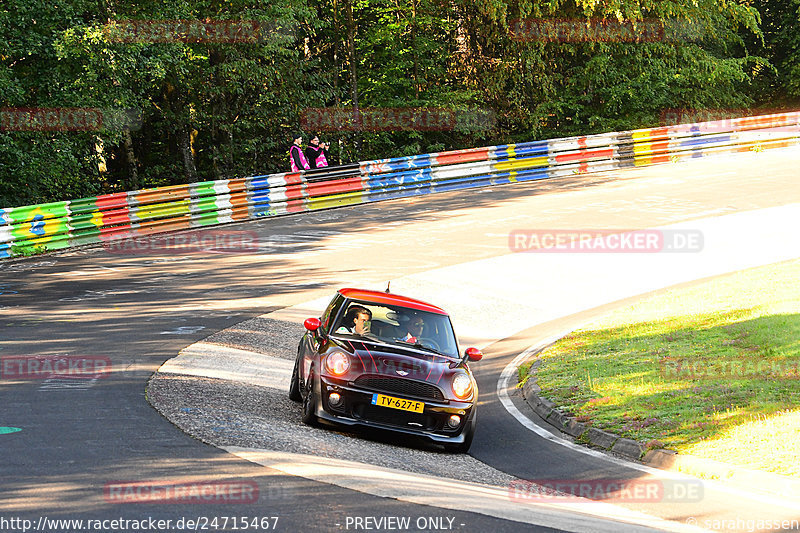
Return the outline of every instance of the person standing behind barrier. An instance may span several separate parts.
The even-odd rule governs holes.
[[[320,143],[319,137],[315,135],[311,140],[309,145],[305,150],[305,154],[311,168],[323,168],[328,166],[327,156],[328,156],[329,143]]]
[[[310,166],[301,147],[302,139],[302,134],[297,133],[293,135],[293,143],[289,150],[289,159],[291,172],[297,172],[303,170],[309,170]]]

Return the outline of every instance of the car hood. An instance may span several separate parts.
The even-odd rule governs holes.
[[[348,340],[339,340],[335,343],[354,355],[351,369],[357,373],[364,373],[395,377],[401,376],[405,378],[437,382],[443,377],[455,372],[458,367],[463,368],[459,360],[421,350],[409,349],[399,346],[346,339]]]

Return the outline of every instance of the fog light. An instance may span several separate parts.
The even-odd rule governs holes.
[[[342,398],[340,394],[335,392],[334,392],[329,395],[328,400],[329,404],[333,407],[339,407],[342,403]]]
[[[451,415],[448,420],[447,423],[448,427],[453,428],[455,428],[459,426],[461,422],[461,417],[458,415]]]

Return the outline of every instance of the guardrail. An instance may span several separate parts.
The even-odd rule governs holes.
[[[196,183],[104,195],[76,200],[0,209],[0,258],[170,231],[189,229],[287,214],[460,189],[521,182],[632,167],[675,162],[686,159],[734,152],[755,151],[797,145],[800,141],[800,111],[726,120],[478,148],[371,161],[308,172],[286,173]]]

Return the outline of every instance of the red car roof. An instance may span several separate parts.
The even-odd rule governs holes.
[[[395,294],[376,291],[351,288],[344,288],[339,290],[339,293],[350,299],[366,301],[383,304],[395,305],[444,315],[448,315],[444,310],[436,306],[420,300]]]

